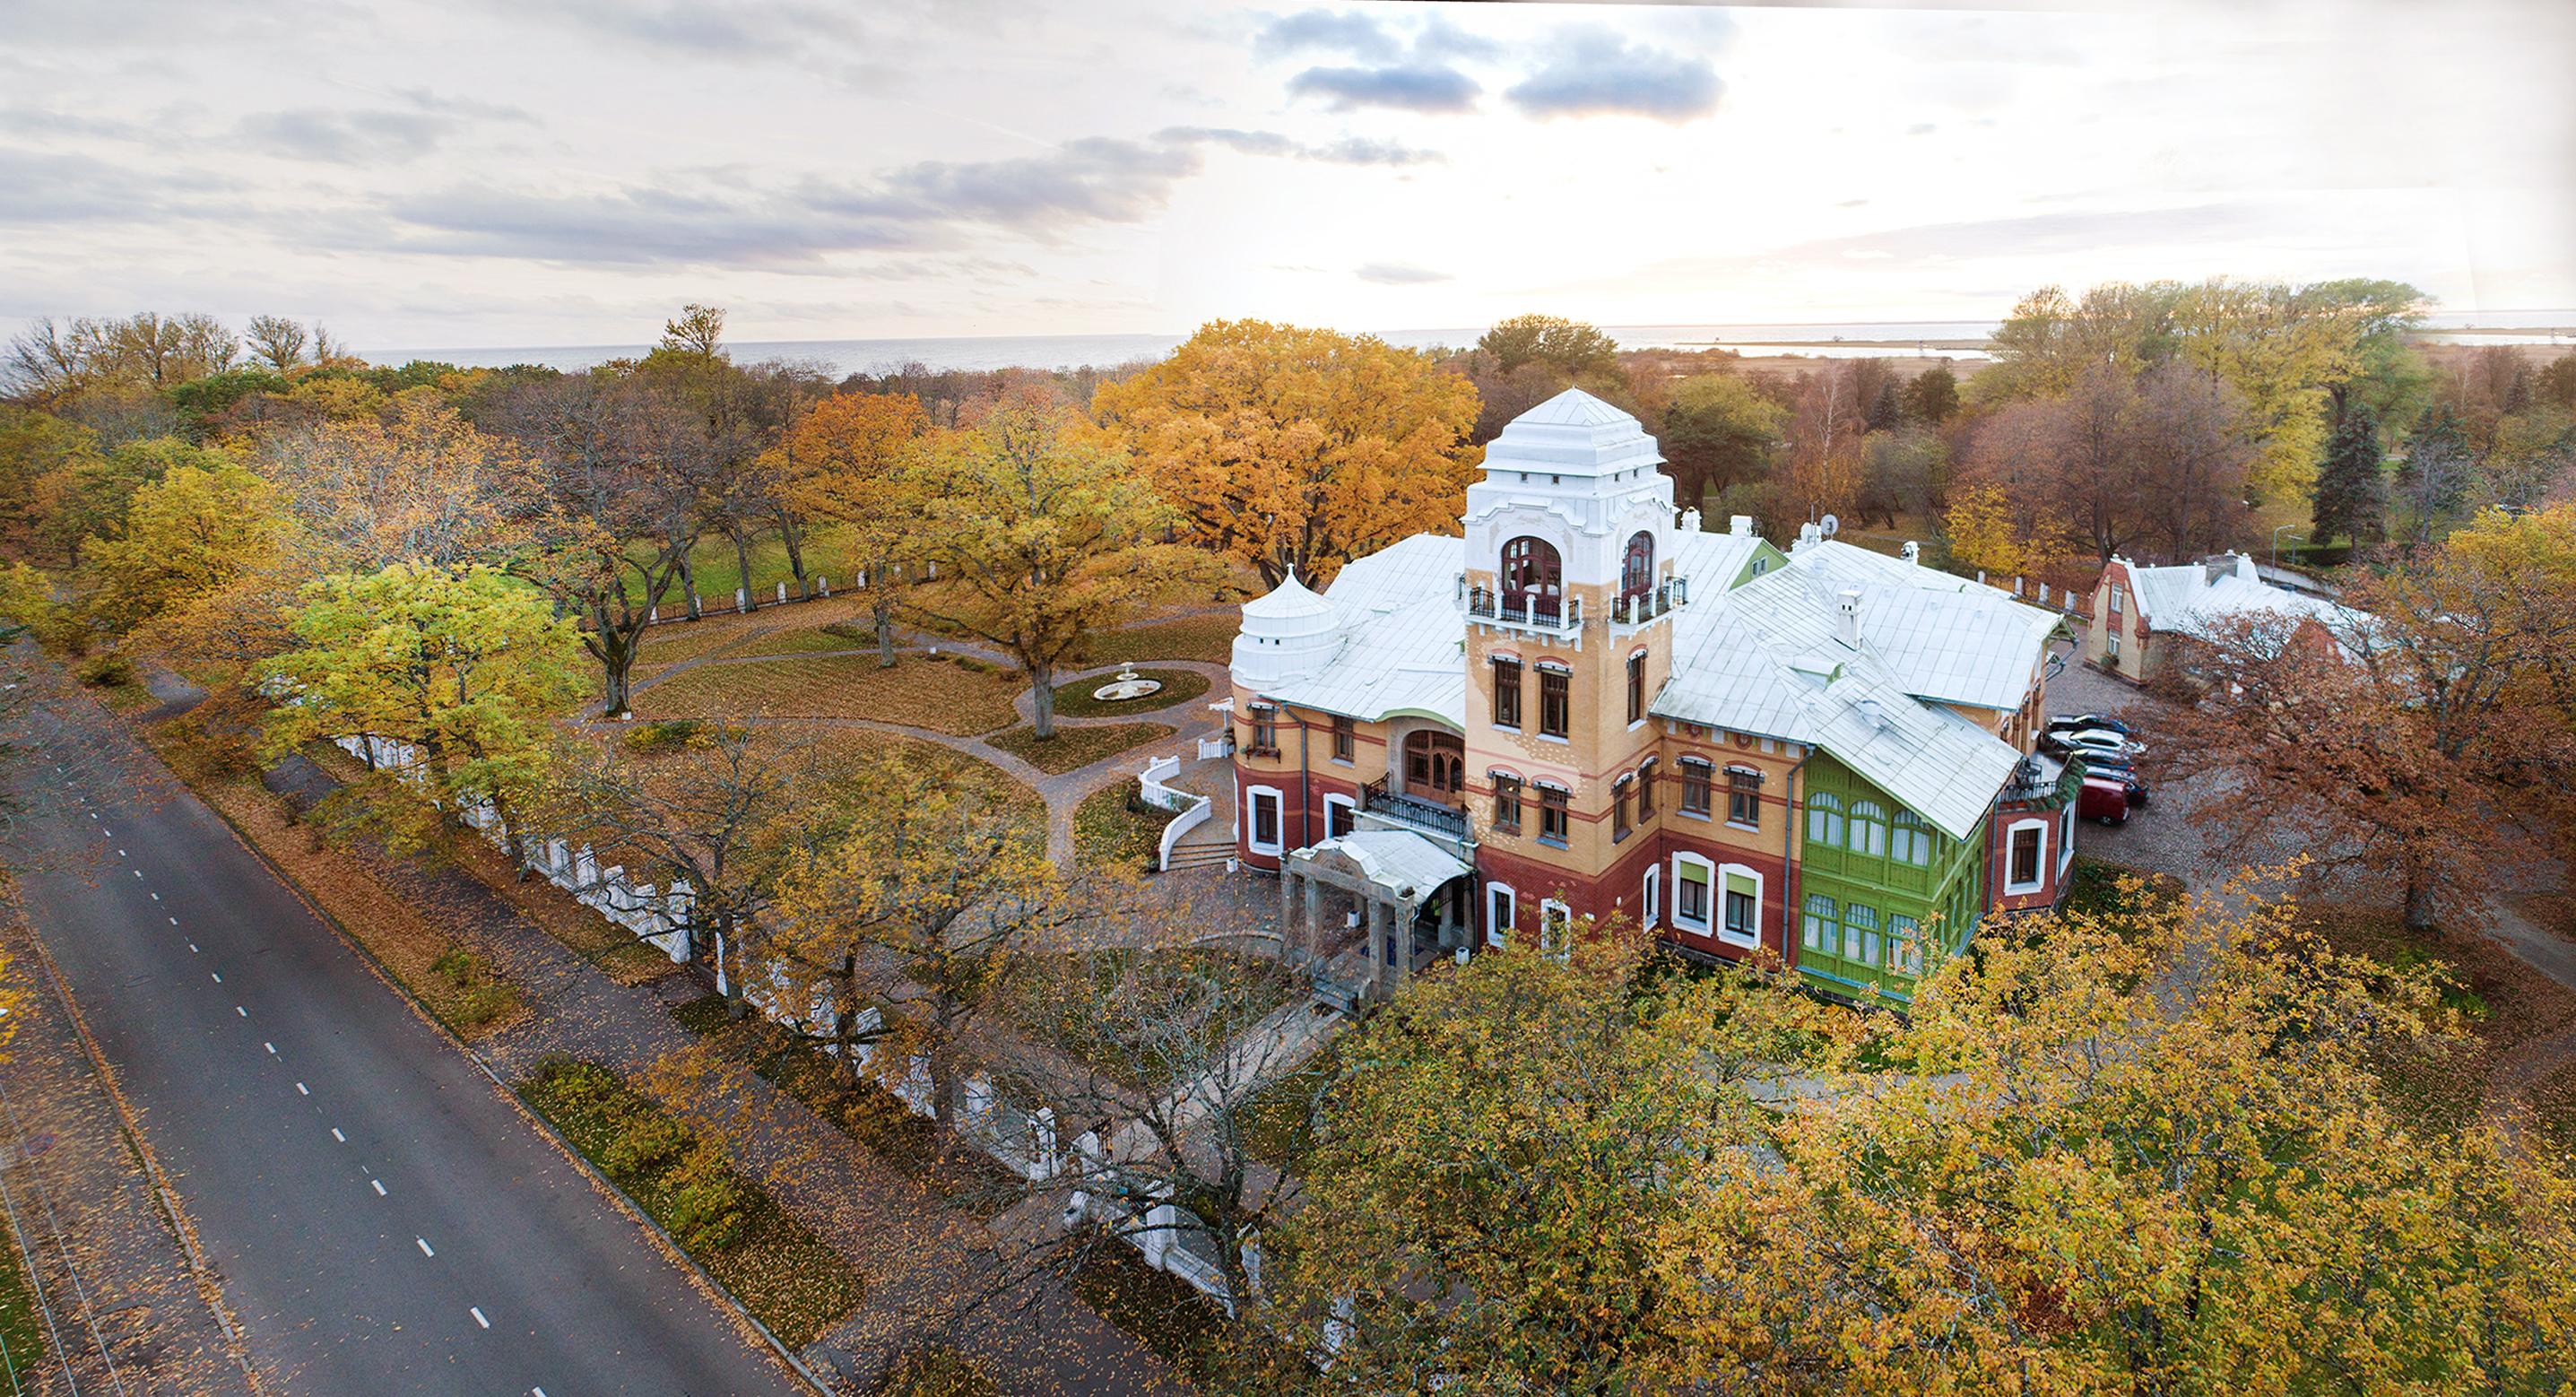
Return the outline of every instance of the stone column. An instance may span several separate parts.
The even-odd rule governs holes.
[[[1326,955],[1322,905],[1324,888],[1314,876],[1308,875],[1303,878],[1304,892],[1304,929],[1305,951],[1309,958],[1320,961]]]
[[[1368,903],[1367,943],[1371,970],[1372,998],[1383,999],[1392,993],[1393,983],[1386,953],[1386,943],[1394,924],[1394,905],[1387,900],[1373,899]]]
[[[1280,873],[1278,929],[1281,937],[1281,958],[1284,963],[1293,966],[1299,962],[1302,947],[1295,914],[1295,889],[1296,875],[1284,865]]]
[[[1398,906],[1392,908],[1396,951],[1392,968],[1390,994],[1401,990],[1410,980],[1416,910]]]

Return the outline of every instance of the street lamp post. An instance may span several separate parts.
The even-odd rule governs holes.
[[[2285,524],[2275,528],[2272,532],[2271,539],[2271,563],[2276,569],[2278,565],[2278,547],[2281,533],[2286,530],[2293,529],[2295,525]]]

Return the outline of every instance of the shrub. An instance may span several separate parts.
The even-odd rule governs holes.
[[[76,679],[84,685],[97,688],[121,687],[133,683],[136,678],[136,670],[131,660],[123,654],[115,652],[103,652],[83,658],[74,666],[73,673]]]
[[[823,625],[819,629],[825,634],[844,639],[865,643],[873,643],[876,638],[873,626],[863,626],[853,621],[838,621]]]
[[[703,724],[697,719],[678,718],[648,721],[634,726],[625,733],[623,741],[631,751],[648,754],[674,751],[691,745],[698,740]]]
[[[698,1140],[661,1181],[667,1197],[665,1210],[666,1224],[684,1248],[694,1253],[722,1248],[740,1237],[746,1225],[745,1192],[721,1150],[712,1141]]]
[[[624,1118],[616,1135],[605,1142],[599,1151],[599,1163],[615,1178],[624,1183],[649,1178],[671,1165],[692,1147],[692,1133],[679,1121],[669,1115],[637,1113]]]

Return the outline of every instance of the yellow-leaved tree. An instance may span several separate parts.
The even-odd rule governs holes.
[[[919,556],[920,498],[902,468],[908,451],[927,429],[927,420],[915,395],[844,393],[821,400],[792,424],[772,453],[790,512],[837,521],[846,528],[850,553],[865,575],[882,667],[895,665],[893,626],[904,564]]]
[[[1138,375],[1100,387],[1092,401],[1095,417],[1120,439],[1196,540],[1254,567],[1266,585],[1276,585],[1292,570],[1320,586],[1346,562],[1419,532],[1453,527],[1480,452],[1468,442],[1479,409],[1476,389],[1464,378],[1437,366],[1430,356],[1367,337],[1257,321],[1218,321],[1204,326],[1167,359]]]

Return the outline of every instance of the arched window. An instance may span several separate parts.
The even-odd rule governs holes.
[[[1851,809],[1848,847],[1852,852],[1882,857],[1886,850],[1886,811],[1874,801],[1862,800],[1854,803]]]
[[[1842,804],[1837,796],[1828,792],[1814,792],[1809,798],[1807,839],[1809,843],[1827,847],[1838,847],[1842,843],[1843,831]]]
[[[1500,585],[1506,601],[1524,601],[1532,597],[1553,599],[1562,595],[1562,567],[1559,553],[1550,543],[1534,537],[1525,536],[1512,539],[1503,549]]]
[[[1626,597],[1642,597],[1652,590],[1654,578],[1654,540],[1651,531],[1639,531],[1628,541],[1623,562],[1621,596]]]
[[[1895,857],[1911,865],[1919,867],[1928,865],[1932,858],[1934,841],[1932,828],[1920,816],[1909,810],[1899,809],[1893,820],[1892,848]]]

